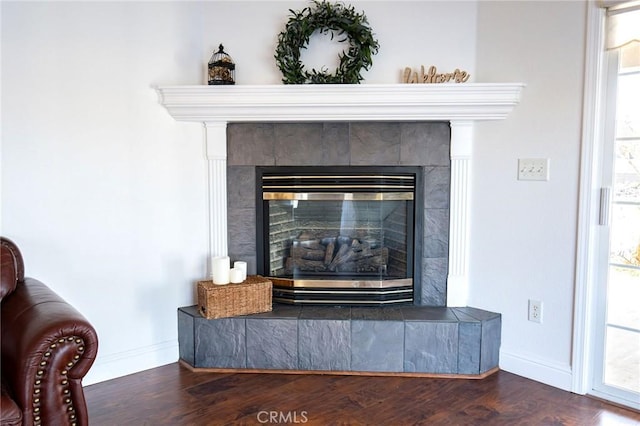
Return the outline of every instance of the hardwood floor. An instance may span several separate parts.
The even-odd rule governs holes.
[[[297,424],[316,425],[479,425],[640,425],[640,413],[610,405],[597,400],[563,391],[502,371],[481,380],[288,374],[222,373],[195,372],[177,363],[85,387],[91,425],[193,425],[197,426],[222,425]]]

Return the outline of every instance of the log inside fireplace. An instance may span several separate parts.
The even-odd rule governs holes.
[[[309,234],[305,231],[298,239],[294,239],[290,251],[290,256],[286,258],[285,273],[292,274],[297,271],[302,273],[321,272],[353,272],[357,273],[366,272],[387,275],[387,265],[389,261],[389,251],[388,247],[373,248],[371,243],[347,236],[316,238],[307,239]]]

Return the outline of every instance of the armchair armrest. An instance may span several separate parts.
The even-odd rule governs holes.
[[[89,322],[74,308],[44,284],[32,278],[27,278],[18,284],[15,291],[2,300],[1,321],[2,375],[13,391],[15,400],[22,410],[25,424],[87,425],[87,409],[81,382],[95,360],[98,344],[97,334]]]

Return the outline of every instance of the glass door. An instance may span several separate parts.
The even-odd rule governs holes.
[[[640,409],[640,67],[625,67],[624,54],[618,60],[618,55],[612,54],[612,61],[616,71],[610,79],[610,93],[616,94],[608,106],[612,130],[608,152],[604,157],[604,187],[601,193],[603,234],[601,254],[607,261],[600,278],[597,344],[594,378],[594,391],[604,398]]]

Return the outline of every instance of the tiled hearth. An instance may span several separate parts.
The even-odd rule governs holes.
[[[179,308],[178,314],[180,358],[195,368],[321,371],[481,375],[497,368],[500,343],[501,318],[499,314],[471,308],[434,308],[414,306],[392,308],[330,307],[303,307],[275,304],[272,312],[230,318],[207,320],[200,316],[195,307]]]

